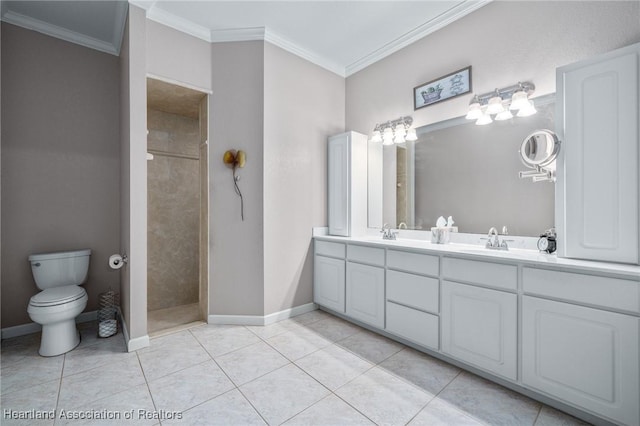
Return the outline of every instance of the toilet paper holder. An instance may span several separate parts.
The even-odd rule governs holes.
[[[127,254],[115,254],[109,257],[109,266],[113,269],[120,269],[123,265],[128,263],[128,258]]]

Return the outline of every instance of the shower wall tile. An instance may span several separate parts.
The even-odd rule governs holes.
[[[148,162],[148,311],[199,302],[199,227],[200,215],[199,164],[198,160],[155,155],[153,160]],[[171,153],[199,155],[199,121],[195,119],[149,109],[148,114],[148,148]]]

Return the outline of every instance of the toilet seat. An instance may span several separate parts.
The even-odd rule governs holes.
[[[33,307],[49,307],[67,304],[86,297],[86,292],[84,288],[76,285],[69,285],[67,286],[57,287],[46,289],[31,297],[29,305]]]

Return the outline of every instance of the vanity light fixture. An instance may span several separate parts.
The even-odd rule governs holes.
[[[489,113],[485,112],[476,122],[475,124],[478,125],[484,125],[491,124],[493,121]]]
[[[384,123],[380,123],[376,125],[369,141],[378,143],[382,141],[382,145],[387,145],[400,144],[409,141],[413,141],[417,140],[417,135],[415,129],[411,128],[413,120],[411,116],[405,116],[397,119],[388,121]]]
[[[415,141],[417,140],[417,136],[416,132],[414,128],[410,128],[407,132],[405,139],[407,141]]]
[[[469,110],[465,118],[467,119],[476,120],[482,117],[483,114],[478,96],[476,94],[469,105]]]
[[[503,100],[500,94],[496,88],[494,96],[489,99],[486,110],[486,113],[494,115],[503,112],[504,108],[502,104]]]
[[[516,84],[479,95],[475,95],[470,102],[468,112],[465,118],[472,120],[477,120],[476,125],[483,125],[490,124],[494,119],[497,121],[507,120],[513,117],[512,111],[517,111],[516,117],[524,117],[529,116],[537,112],[531,100],[529,98],[533,93],[535,89],[534,83],[526,82],[520,82]],[[493,120],[490,115],[496,115]]]
[[[534,114],[538,112],[536,110],[532,100],[528,100],[526,105],[519,109],[518,114],[517,112],[517,117],[526,117]]]
[[[507,120],[511,118],[513,118],[513,114],[512,114],[510,109],[508,108],[504,108],[504,110],[496,115],[495,118],[496,121],[500,121]]]

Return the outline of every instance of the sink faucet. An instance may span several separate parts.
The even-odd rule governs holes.
[[[499,239],[499,235],[497,230],[495,227],[491,227],[486,238],[481,238],[482,239],[486,239],[487,241],[485,248],[490,249],[497,250],[501,250],[508,251],[509,249],[507,242],[511,242],[515,240],[509,240],[503,238],[502,242]]]
[[[385,223],[383,226],[381,231],[379,232],[383,234],[383,236],[382,236],[384,240],[396,240],[396,235],[397,237],[398,232],[394,231],[390,228],[388,224]]]
[[[487,237],[488,241],[487,244],[487,248],[492,248],[499,247],[500,245],[499,241],[498,232],[496,228],[492,226],[489,230]],[[492,242],[492,238],[493,236],[493,240]]]

